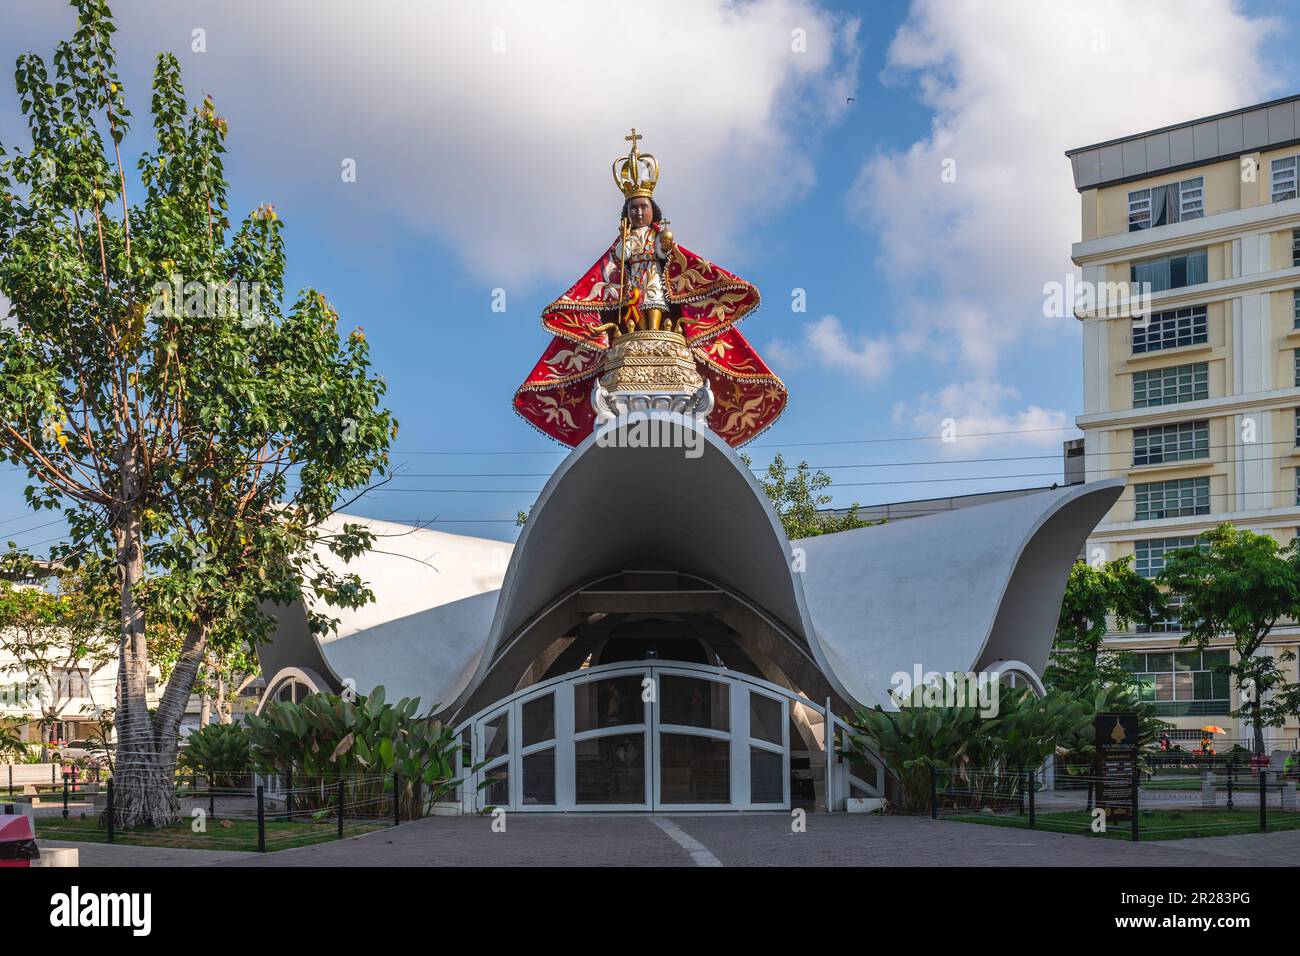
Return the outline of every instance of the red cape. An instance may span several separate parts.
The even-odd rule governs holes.
[[[708,421],[710,428],[734,446],[750,441],[778,419],[787,401],[787,390],[734,325],[760,304],[758,288],[676,244],[664,268],[666,299],[681,312],[682,328],[702,375],[709,381],[716,400]],[[514,398],[515,410],[543,433],[567,445],[576,446],[593,431],[595,416],[589,397],[610,341],[607,333],[591,331],[616,315],[620,285],[619,264],[609,249],[563,296],[545,308],[541,322],[554,338]]]

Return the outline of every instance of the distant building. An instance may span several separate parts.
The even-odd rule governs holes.
[[[1300,203],[1296,170],[1300,160],[1300,95],[1068,151],[1082,206],[1082,239],[1071,252],[1092,297],[1075,310],[1083,328],[1084,410],[1076,422],[1086,435],[1086,480],[1124,476],[1128,487],[1087,542],[1090,555],[1097,549],[1108,559],[1132,554],[1138,572],[1154,578],[1170,550],[1193,545],[1199,534],[1226,521],[1289,542],[1300,524]],[[1192,738],[1206,722],[1229,726],[1225,714],[1239,703],[1225,676],[1211,672],[1227,650],[1201,652],[1179,646],[1183,630],[1176,614],[1147,631],[1112,634],[1111,645],[1139,652],[1135,679],[1158,713]],[[1275,630],[1268,652],[1274,654],[1296,644],[1300,630],[1289,624]],[[1265,735],[1295,740],[1295,723]],[[1231,728],[1234,738],[1251,735],[1244,723]]]

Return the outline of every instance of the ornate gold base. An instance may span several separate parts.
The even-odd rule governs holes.
[[[675,332],[646,330],[628,333],[618,337],[606,353],[599,382],[608,391],[678,391],[693,392],[703,386],[703,381],[684,336]]]

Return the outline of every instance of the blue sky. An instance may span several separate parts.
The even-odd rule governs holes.
[[[792,393],[786,416],[749,449],[760,465],[775,452],[831,470],[838,504],[881,502],[1050,483],[1060,472],[1059,447],[1081,405],[1079,338],[1074,320],[1042,316],[1042,284],[1066,277],[1080,217],[1064,149],[1297,92],[1297,2],[885,2],[860,5],[781,0],[739,4],[660,3],[649,21],[643,5],[384,2],[357,4],[117,1],[122,72],[137,118],[130,151],[147,146],[147,88],[153,53],[168,48],[180,56],[192,100],[210,91],[230,126],[228,165],[235,211],[273,202],[287,225],[290,285],[321,288],[349,327],[363,326],[401,428],[393,459],[406,473],[352,507],[356,513],[511,539],[514,513],[527,506],[564,453],[512,414],[510,397],[545,345],[538,312],[591,264],[611,238],[620,200],[606,172],[634,124],[664,167],[658,196],[680,242],[759,285],[765,304],[741,326]],[[0,6],[0,142],[25,144],[8,65],[25,49],[48,56],[73,19],[62,1]],[[60,527],[23,511],[21,473],[0,469],[0,536],[43,551]],[[958,443],[906,439],[938,435],[943,417],[958,421]],[[506,289],[507,312],[491,312],[492,289]],[[792,290],[805,289],[807,312],[791,311]],[[356,160],[356,182],[342,182],[341,163]],[[956,181],[940,177],[949,159]]]

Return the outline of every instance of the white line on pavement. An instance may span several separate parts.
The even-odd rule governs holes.
[[[716,867],[724,866],[720,860],[715,856],[704,846],[671,821],[652,815],[651,820],[671,838],[688,852],[697,866]]]

